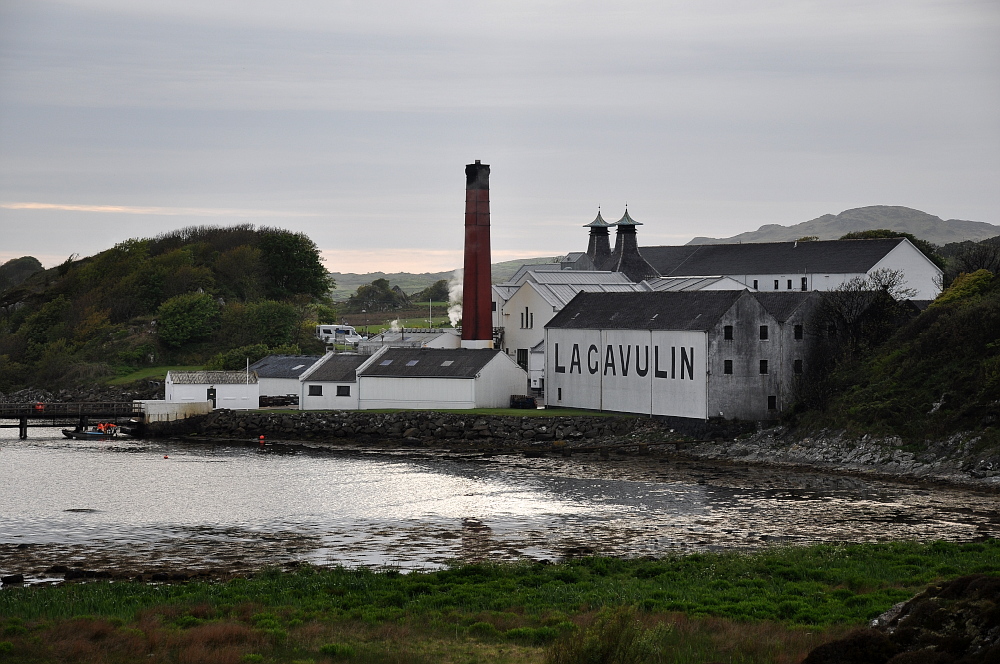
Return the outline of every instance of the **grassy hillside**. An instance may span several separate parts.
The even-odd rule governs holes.
[[[412,273],[400,272],[394,273],[374,272],[362,274],[333,272],[331,276],[336,282],[336,286],[331,295],[336,302],[344,301],[357,290],[359,286],[366,285],[377,279],[386,279],[392,285],[397,285],[409,295],[424,289],[441,279],[450,280],[454,274],[453,270],[433,273]],[[555,262],[558,257],[543,257],[511,260],[492,264],[492,283],[500,283],[509,279],[522,264],[542,264]]]
[[[757,230],[743,233],[727,238],[696,237],[688,244],[715,244],[720,243],[792,241],[803,237],[814,236],[822,240],[836,239],[848,233],[876,229],[887,229],[909,233],[937,245],[966,241],[979,241],[1000,235],[1000,226],[982,222],[959,220],[944,220],[939,217],[917,210],[900,206],[870,206],[843,211],[838,215],[827,214],[812,220],[789,226],[770,224],[762,226]]]
[[[306,236],[282,230],[245,225],[227,228],[194,227],[152,238],[129,240],[92,257],[67,261],[56,268],[36,272],[17,285],[0,291],[0,392],[29,387],[60,388],[101,381],[151,366],[221,364],[231,361],[242,367],[248,354],[252,361],[274,349],[323,351],[311,333],[318,317],[331,317],[327,295],[330,284],[314,243]]]
[[[844,362],[810,392],[810,397],[800,405],[793,416],[795,422],[811,428],[827,427],[846,428],[865,433],[897,435],[911,442],[944,437],[958,431],[982,431],[993,443],[998,439],[997,426],[1000,422],[1000,280],[984,270],[960,276],[928,309],[905,324],[886,342],[856,359]]]

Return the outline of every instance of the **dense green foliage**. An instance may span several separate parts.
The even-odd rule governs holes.
[[[10,260],[0,265],[0,292],[19,285],[34,273],[41,271],[44,268],[36,258],[29,256],[19,258]]]
[[[445,302],[449,301],[449,284],[448,280],[443,279],[437,281],[428,287],[411,296],[410,299],[413,302]]]
[[[397,286],[393,286],[385,279],[377,279],[367,285],[360,286],[355,294],[351,296],[343,307],[344,312],[355,313],[365,311],[370,313],[395,311],[408,305],[411,299]]]
[[[854,356],[845,357],[830,374],[815,384],[792,418],[811,427],[846,427],[868,432],[899,435],[912,442],[943,437],[960,430],[992,432],[997,417],[996,404],[1000,396],[1000,283],[985,271],[959,277],[928,309],[904,323],[880,343],[870,345]]]
[[[322,346],[312,337],[317,318],[334,316],[328,296],[332,283],[323,267],[315,244],[307,236],[283,230],[242,225],[227,228],[191,227],[149,239],[130,239],[94,256],[65,262],[57,268],[35,273],[18,286],[0,291],[0,392],[27,387],[59,388],[125,374],[145,366],[161,364],[202,364],[210,358],[246,346],[273,348],[297,345],[304,351],[321,352]]]
[[[181,631],[230,620],[256,632],[257,653],[264,644],[277,662],[312,652],[329,655],[362,651],[370,646],[363,638],[351,643],[295,639],[296,629],[314,625],[307,633],[323,632],[323,625],[418,626],[459,644],[464,640],[536,647],[553,643],[549,661],[558,662],[567,651],[600,652],[608,645],[675,644],[683,654],[683,643],[660,627],[648,631],[635,620],[644,616],[684,614],[688,619],[718,618],[743,623],[743,634],[755,634],[753,625],[781,623],[792,630],[834,625],[859,625],[919,591],[927,583],[971,573],[1000,574],[1000,541],[989,540],[979,543],[936,543],[828,544],[745,553],[707,553],[642,560],[583,558],[555,565],[540,563],[466,565],[439,571],[404,574],[357,569],[304,569],[285,573],[274,571],[221,584],[197,582],[173,585],[106,582],[6,590],[0,594],[0,625],[18,627],[4,634],[18,650],[39,629],[83,615],[114,621],[122,628],[165,624]],[[581,617],[599,611],[595,625],[571,648],[562,637],[577,632]],[[712,661],[668,658],[659,661]],[[385,632],[379,640],[394,638]]]

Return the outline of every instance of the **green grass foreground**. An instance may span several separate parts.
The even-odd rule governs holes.
[[[639,560],[584,558],[557,564],[527,563],[466,565],[440,571],[411,573],[305,567],[291,572],[265,571],[252,578],[219,583],[150,584],[101,582],[0,591],[0,661],[21,662],[270,662],[546,662],[550,664],[597,661],[795,663],[817,644],[837,638],[934,582],[971,573],[1000,574],[1000,539],[974,543],[892,543],[775,548],[753,553],[712,553]],[[606,659],[610,651],[628,654],[628,658]]]

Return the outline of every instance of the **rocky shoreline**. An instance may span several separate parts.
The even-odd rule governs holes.
[[[843,432],[827,431],[807,437],[781,426],[753,430],[753,424],[728,422],[684,423],[622,415],[586,416],[502,416],[418,411],[380,412],[355,411],[278,413],[221,410],[192,419],[150,424],[145,435],[160,438],[192,437],[197,439],[257,443],[262,435],[267,443],[313,447],[354,446],[385,448],[414,447],[442,450],[535,456],[580,454],[673,456],[727,463],[767,465],[825,472],[876,476],[905,481],[949,483],[1000,491],[1000,450],[981,445],[981,436],[974,433],[959,434],[921,446],[907,446],[899,437],[852,437]]]

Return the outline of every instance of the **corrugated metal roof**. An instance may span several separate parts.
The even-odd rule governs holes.
[[[286,355],[270,355],[250,365],[250,370],[256,372],[260,378],[298,378],[322,357],[320,356]]]
[[[642,256],[663,276],[774,274],[826,273],[833,274],[865,273],[902,242],[907,242],[904,238],[874,239],[730,244],[719,244],[641,247]]]
[[[350,382],[356,382],[356,369],[371,356],[356,354],[332,354],[325,357],[320,365],[309,376],[307,381],[314,381],[339,382],[343,383]]]
[[[737,299],[744,295],[745,291],[712,291],[648,292],[628,293],[580,293],[550,321],[546,328],[567,329],[705,330],[714,326],[720,317],[733,306]]]
[[[497,349],[464,349],[390,348],[361,372],[360,376],[397,377],[410,377],[461,378],[466,379],[475,377],[485,366],[503,352]]]
[[[557,310],[565,306],[579,292],[636,292],[643,289],[639,286],[626,281],[625,283],[616,283],[604,284],[600,283],[574,284],[542,284],[532,283],[532,287],[552,306]]]
[[[554,271],[532,272],[526,279],[538,284],[597,284],[632,283],[627,276],[619,272],[603,271],[589,271],[564,270],[560,271]]]
[[[168,371],[169,380],[175,384],[241,384],[255,384],[259,381],[257,374],[252,371],[248,374],[244,371]]]
[[[725,279],[729,279],[729,277],[721,276],[700,276],[698,277],[663,277],[651,279],[644,282],[650,290],[658,292],[665,291],[695,291],[702,290]]]

